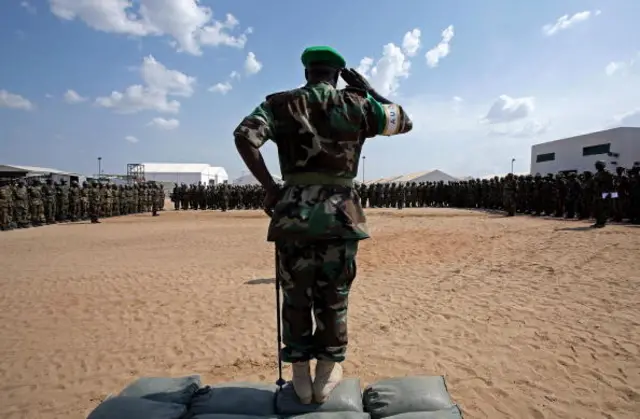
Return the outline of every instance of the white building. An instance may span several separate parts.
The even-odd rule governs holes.
[[[543,175],[551,173],[574,171],[580,172],[588,170],[595,171],[594,163],[599,160],[605,161],[608,170],[614,171],[617,166],[629,168],[640,164],[640,128],[621,127],[553,141],[532,146],[530,173],[534,174],[539,173]]]
[[[51,177],[56,182],[64,179],[65,181],[69,182],[72,180],[76,180],[82,183],[87,177],[76,173],[63,171],[55,169],[30,166],[16,165],[6,165],[0,164],[0,178],[5,177]]]
[[[409,174],[377,179],[365,182],[366,184],[375,183],[401,183],[414,182],[418,183],[423,182],[438,182],[442,181],[446,183],[459,181],[459,179],[446,173],[436,169],[437,170],[431,170],[411,173]]]
[[[147,181],[174,183],[196,184],[201,181],[204,184],[216,184],[223,183],[228,181],[228,175],[226,171],[223,167],[215,167],[208,164],[160,163],[141,163],[144,167],[144,176]]]

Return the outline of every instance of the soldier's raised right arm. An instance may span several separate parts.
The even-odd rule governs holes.
[[[401,106],[392,102],[380,94],[374,89],[366,78],[356,70],[354,68],[341,70],[341,76],[348,86],[347,91],[350,87],[366,92],[366,102],[364,103],[365,117],[365,128],[364,133],[366,138],[371,138],[378,135],[389,136],[407,133],[412,129],[412,122],[407,114]]]

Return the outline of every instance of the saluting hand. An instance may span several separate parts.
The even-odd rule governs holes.
[[[372,89],[371,85],[365,77],[352,68],[346,69],[346,68],[341,70],[340,74],[342,78],[347,84],[349,86],[362,89],[368,92],[370,92]]]

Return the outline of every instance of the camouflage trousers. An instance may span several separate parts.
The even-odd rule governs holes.
[[[56,217],[56,203],[55,199],[45,199],[43,205],[44,203],[44,211],[46,222],[51,223],[55,221]]]
[[[30,225],[30,216],[29,211],[27,206],[21,204],[14,206],[14,222],[19,226],[26,226]]]
[[[42,201],[38,201],[32,202],[29,208],[31,213],[31,223],[36,225],[42,224],[46,222],[45,216],[44,209]]]
[[[0,203],[0,229],[9,229],[12,223],[12,208],[5,204],[4,205]]]
[[[282,318],[284,347],[282,353],[282,361],[289,362],[305,361],[313,358],[338,362],[342,362],[345,358],[348,343],[347,324],[347,313],[349,292],[356,275],[356,255],[359,242],[337,240],[316,242],[276,242],[277,263],[277,276],[281,282],[283,293]],[[316,327],[314,332],[313,325],[314,318]]]

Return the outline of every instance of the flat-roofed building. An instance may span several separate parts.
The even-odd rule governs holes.
[[[544,175],[549,173],[595,171],[595,162],[601,160],[605,162],[609,171],[615,171],[616,167],[629,168],[640,165],[640,128],[626,127],[615,128],[539,144],[532,146],[530,173],[534,174],[539,173]]]

